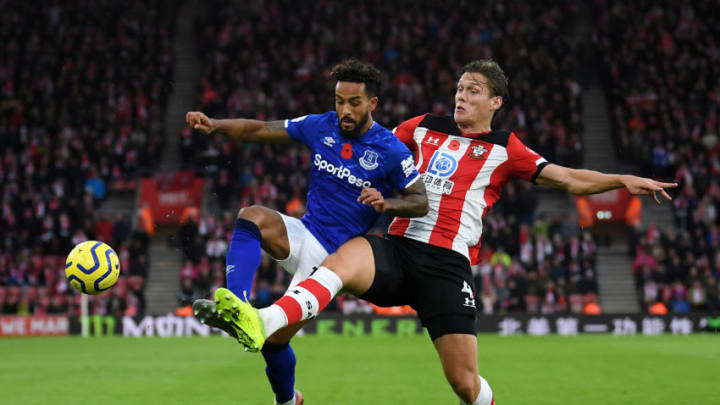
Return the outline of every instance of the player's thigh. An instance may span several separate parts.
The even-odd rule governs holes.
[[[475,335],[455,333],[457,334],[444,334],[433,341],[434,345],[438,353],[446,378],[455,391],[479,391],[478,369],[477,362],[478,355],[477,346],[477,339]]]
[[[417,311],[422,324],[426,327],[433,341],[442,336],[450,334],[462,334],[475,335],[475,323],[477,314],[472,274],[468,259],[464,256],[454,251],[433,246],[426,245],[415,254],[413,267],[407,271],[411,280],[413,299],[413,306]]]
[[[322,265],[330,269],[338,275],[343,282],[343,290],[353,295],[358,296],[366,292],[371,286],[373,282],[375,274],[375,266],[372,249],[368,241],[363,237],[355,237],[341,246],[336,252],[329,256],[323,261]]]
[[[407,278],[405,268],[414,266],[414,258],[406,253],[402,244],[403,238],[387,236],[365,235],[364,237],[370,245],[372,251],[374,267],[372,285],[363,294],[357,297],[381,307],[388,307],[402,305],[413,305],[412,294],[413,286]]]
[[[296,335],[298,331],[304,327],[307,323],[312,320],[308,319],[295,324],[289,325],[280,329],[271,335],[267,340],[271,342],[280,344],[285,343],[289,343],[292,338]]]
[[[262,206],[255,205],[243,208],[238,213],[238,218],[249,220],[257,225],[261,233],[262,238],[261,243],[262,249],[275,258],[287,258],[290,252],[290,245],[285,224],[281,215],[276,211]]]

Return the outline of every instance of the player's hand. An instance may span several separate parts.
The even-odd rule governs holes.
[[[656,203],[660,204],[660,201],[658,197],[658,193],[668,200],[672,200],[671,196],[664,190],[667,188],[673,188],[677,187],[677,183],[664,183],[651,179],[628,175],[623,178],[623,183],[630,193],[636,195],[644,195],[651,194]]]
[[[206,135],[212,133],[215,129],[214,125],[213,120],[206,116],[204,113],[196,111],[191,111],[186,114],[186,121],[189,126],[193,129],[198,131]]]
[[[381,193],[377,189],[373,188],[363,188],[361,193],[357,200],[359,202],[366,205],[370,205],[374,208],[376,212],[380,213],[384,212],[390,208],[390,204],[386,201]]]

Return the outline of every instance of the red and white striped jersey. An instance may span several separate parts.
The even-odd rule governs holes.
[[[548,162],[534,151],[524,145],[515,134],[505,131],[495,131],[479,134],[462,134],[452,117],[426,114],[401,123],[393,132],[414,154],[417,170],[423,177],[429,204],[428,214],[423,217],[413,218],[396,217],[390,225],[389,234],[401,236],[457,251],[472,260],[470,248],[479,246],[482,229],[482,217],[500,197],[504,186],[511,177],[518,177],[534,182],[539,173]]]

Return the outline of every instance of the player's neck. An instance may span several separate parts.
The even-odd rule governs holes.
[[[490,120],[485,122],[475,122],[457,123],[459,129],[464,133],[486,133],[491,131]]]
[[[371,129],[374,124],[374,120],[373,120],[372,116],[370,116],[367,121],[365,125],[363,126],[359,132],[359,135],[363,135],[364,134]]]

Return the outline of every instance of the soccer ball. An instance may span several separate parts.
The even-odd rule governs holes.
[[[71,286],[82,293],[94,295],[102,292],[110,288],[117,282],[120,271],[119,259],[117,255],[111,247],[103,242],[95,241],[85,241],[75,246],[67,257],[65,267],[65,274],[67,279]]]

